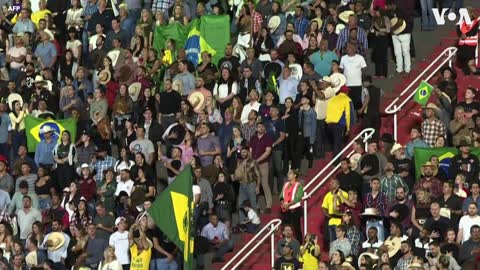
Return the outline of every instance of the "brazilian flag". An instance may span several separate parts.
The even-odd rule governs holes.
[[[414,101],[418,103],[423,106],[425,106],[429,100],[430,97],[433,90],[433,86],[426,82],[427,81],[422,81],[419,86],[418,86],[414,96]]]
[[[417,179],[421,178],[421,168],[426,162],[430,160],[432,156],[437,156],[439,160],[439,170],[443,170],[450,180],[456,177],[449,175],[449,169],[451,162],[452,158],[459,153],[458,149],[453,147],[445,147],[443,148],[415,148],[414,151],[415,163],[415,167]],[[470,153],[480,158],[480,148],[471,148]]]
[[[62,132],[66,130],[70,131],[71,137],[71,141],[74,142],[76,141],[76,134],[77,130],[76,121],[74,118],[63,119],[61,120],[43,119],[34,117],[28,114],[25,118],[25,127],[27,142],[28,152],[35,152],[37,144],[44,138],[40,131],[44,126],[50,126],[54,131],[53,136],[54,140],[60,141]]]
[[[193,223],[193,207],[192,172],[189,164],[183,170],[176,178],[156,199],[152,206],[147,210],[154,222],[167,237],[171,241],[183,252],[184,270],[193,270],[193,261],[194,241],[193,234],[195,230]]]

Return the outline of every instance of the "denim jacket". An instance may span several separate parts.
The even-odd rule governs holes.
[[[309,109],[305,111],[300,108],[298,112],[298,120],[299,130],[301,130],[303,134],[303,137],[307,137],[310,139],[310,143],[313,144],[315,140],[316,130],[316,113],[313,108],[310,107]],[[304,117],[303,127],[301,126],[302,124],[302,115],[305,114],[303,117]]]

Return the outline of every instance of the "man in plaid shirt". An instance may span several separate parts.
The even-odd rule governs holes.
[[[385,168],[385,174],[380,180],[380,189],[382,193],[386,195],[386,201],[387,205],[389,205],[395,201],[396,197],[396,189],[399,187],[404,187],[408,193],[409,189],[405,182],[399,175],[394,173],[394,165],[390,162],[388,162]]]
[[[350,241],[351,247],[351,254],[356,257],[358,254],[360,243],[360,232],[353,222],[352,217],[352,213],[349,209],[343,214],[342,219],[343,224],[347,227],[346,238]]]
[[[401,245],[401,251],[403,255],[398,261],[398,262],[395,268],[397,270],[406,270],[410,269],[408,267],[412,262],[414,258],[414,256],[412,250],[412,244],[408,241],[403,241]]]
[[[252,17],[253,23],[253,33],[251,34],[255,34],[259,32],[262,26],[263,22],[263,18],[261,14],[255,10],[255,4],[253,0],[249,0],[247,3]]]
[[[435,116],[440,110],[434,103],[430,103],[425,107],[423,108],[425,113],[425,119],[421,125],[421,130],[423,135],[423,139],[426,143],[434,148],[436,139],[441,136],[446,137],[446,130],[445,125]]]
[[[113,157],[107,155],[108,150],[109,150],[107,145],[98,145],[97,154],[96,156],[92,157],[92,162],[91,167],[95,169],[96,174],[95,175],[95,179],[97,183],[97,184],[102,182],[103,178],[103,173],[106,169],[115,167],[114,166],[116,161]]]

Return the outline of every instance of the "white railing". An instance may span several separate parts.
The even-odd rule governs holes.
[[[422,79],[426,81],[430,80],[448,61],[450,68],[452,65],[452,59],[456,54],[458,50],[456,47],[449,47],[444,50],[436,59],[431,62],[429,66],[424,69],[422,73],[405,88],[403,92],[388,105],[384,111],[388,114],[394,114],[394,139],[397,140],[397,135],[398,121],[397,116],[398,112],[402,109],[404,105],[412,99],[416,92],[416,88]],[[423,78],[424,75],[428,74],[430,72],[427,77]],[[397,104],[400,100],[401,104]],[[432,66],[435,69],[431,70]]]
[[[330,162],[307,183],[304,187],[304,197],[302,198],[304,206],[303,205],[304,217],[304,233],[308,233],[308,219],[307,202],[310,197],[334,174],[340,166],[339,161],[329,172],[321,181],[315,184],[311,191],[307,191],[316,181],[323,173],[332,167],[338,159],[341,159],[344,153],[351,149],[351,147],[355,141],[362,138],[365,145],[369,139],[372,138],[376,131],[372,128],[367,128],[363,130],[342,149]],[[346,156],[348,157],[354,153],[352,149]]]
[[[256,234],[241,250],[237,252],[235,256],[230,259],[228,263],[225,264],[222,268],[222,270],[234,270],[241,265],[248,256],[250,256],[270,235],[271,241],[271,268],[275,267],[274,266],[275,254],[275,232],[280,226],[282,222],[280,219],[273,219],[267,224],[258,232]],[[268,230],[268,232],[251,248],[252,243],[258,239],[263,232]],[[243,252],[250,247],[248,252],[239,259]],[[235,262],[237,263],[231,267],[231,266]]]

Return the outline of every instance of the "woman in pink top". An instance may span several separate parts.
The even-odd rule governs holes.
[[[189,131],[187,131],[185,135],[184,140],[179,146],[180,149],[181,147],[182,153],[182,163],[185,164],[189,164],[193,158],[194,154],[193,145],[193,136],[191,132]]]

